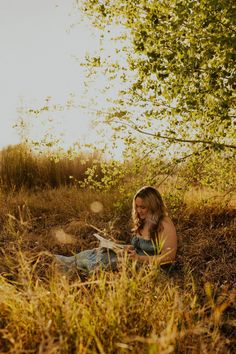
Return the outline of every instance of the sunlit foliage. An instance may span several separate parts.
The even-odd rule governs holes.
[[[95,72],[103,71],[110,78],[119,76],[125,83],[118,97],[114,97],[113,104],[105,116],[105,121],[121,131],[121,135],[126,137],[129,148],[138,141],[140,149],[145,145],[145,150],[159,147],[158,151],[159,155],[170,146],[176,148],[176,155],[181,155],[186,151],[199,151],[207,149],[219,151],[225,148],[235,149],[236,87],[236,73],[235,69],[236,51],[236,6],[235,1],[207,0],[158,1],[136,0],[117,0],[78,0],[76,2],[81,10],[101,32],[101,43],[106,35],[113,30],[114,26],[120,26],[123,36],[120,35],[116,41],[122,49],[118,49],[115,63],[109,58],[104,57],[102,50],[96,54],[95,59],[87,57],[87,65]],[[125,52],[126,58],[126,67],[121,57]],[[114,33],[112,45],[116,45]],[[126,43],[127,37],[130,45]]]

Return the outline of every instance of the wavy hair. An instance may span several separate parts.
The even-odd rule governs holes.
[[[167,210],[165,206],[161,196],[158,190],[153,187],[149,186],[145,186],[138,190],[133,199],[132,210],[132,215],[133,227],[132,231],[136,233],[140,231],[144,227],[145,220],[140,219],[136,210],[136,204],[135,202],[138,197],[144,201],[145,205],[148,209],[150,216],[150,220],[152,225],[150,229],[150,235],[151,239],[155,242],[158,235],[162,230],[162,221],[164,217],[168,215]]]

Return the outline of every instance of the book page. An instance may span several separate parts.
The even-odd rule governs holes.
[[[100,235],[96,233],[92,234],[99,240],[99,246],[102,247],[108,248],[113,250],[115,250],[113,251],[122,249],[127,245],[122,245],[118,244],[115,242],[104,238]]]

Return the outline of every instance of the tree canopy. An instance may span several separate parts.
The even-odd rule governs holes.
[[[234,152],[236,148],[235,136],[236,120],[236,4],[234,0],[76,0],[80,10],[90,18],[95,26],[101,30],[101,37],[108,31],[112,31],[112,25],[117,24],[124,29],[124,35],[130,39],[131,46],[124,44],[121,50],[117,50],[117,61],[115,66],[108,59],[102,60],[99,55],[92,59],[87,59],[87,65],[94,68],[103,68],[105,73],[111,73],[115,76],[121,73],[120,77],[126,84],[117,97],[113,99],[113,104],[106,115],[106,121],[129,135],[125,139],[130,145],[139,132],[141,137],[146,137],[146,144],[151,143],[169,146],[176,143],[196,152],[212,149],[220,151],[227,148]],[[127,68],[119,58],[121,52],[126,54]],[[122,38],[117,39],[122,43]]]

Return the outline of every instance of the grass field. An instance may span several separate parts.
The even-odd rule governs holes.
[[[207,191],[192,189],[181,198],[167,189],[162,191],[171,216],[176,224],[178,235],[178,255],[175,267],[169,273],[153,266],[145,266],[138,270],[133,263],[124,260],[118,272],[100,271],[86,278],[78,274],[65,275],[58,272],[53,260],[53,254],[71,255],[85,249],[96,247],[97,243],[93,236],[95,227],[120,241],[130,242],[130,220],[131,198],[117,193],[80,190],[75,187],[61,187],[34,191],[25,190],[1,192],[0,197],[1,252],[0,265],[0,353],[223,353],[234,353],[236,349],[236,291],[235,287],[236,275],[235,200],[226,201],[222,195]],[[93,201],[101,203],[100,212],[94,212]],[[54,237],[59,234],[64,237]]]

